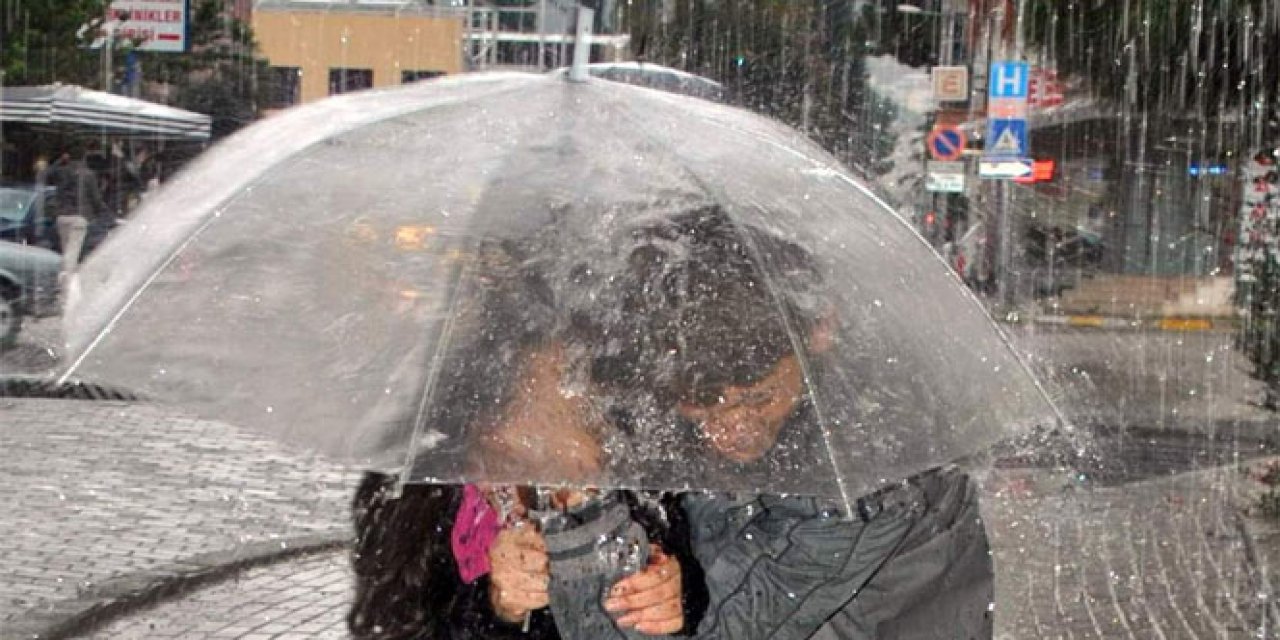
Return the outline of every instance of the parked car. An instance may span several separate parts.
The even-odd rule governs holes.
[[[4,240],[41,247],[57,252],[61,251],[60,240],[53,217],[40,215],[37,203],[37,188],[32,185],[15,184],[0,186],[0,240]],[[80,256],[81,260],[90,253],[101,243],[116,224],[115,215],[104,215],[97,218],[90,224]],[[51,207],[57,192],[56,188],[47,185],[44,189],[45,207]]]
[[[59,275],[63,261],[59,253],[37,246],[0,240],[0,349],[12,347],[16,342],[25,316],[42,317],[56,315],[59,310]]]
[[[58,239],[52,218],[40,215],[37,196],[37,187],[28,185],[0,186],[0,239],[19,243],[39,246],[53,250],[58,250]],[[55,187],[44,187],[44,201],[50,205],[56,191]]]

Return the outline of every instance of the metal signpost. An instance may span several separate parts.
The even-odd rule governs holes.
[[[987,131],[986,145],[979,166],[979,177],[1000,180],[996,184],[998,209],[997,220],[999,227],[998,243],[997,285],[1001,302],[1006,305],[1012,304],[1012,289],[1009,283],[1012,259],[1012,221],[1009,212],[1009,189],[1004,181],[1032,174],[1032,162],[1029,158],[1027,117],[1030,70],[1028,63],[1017,61],[996,61],[991,64],[988,78]]]

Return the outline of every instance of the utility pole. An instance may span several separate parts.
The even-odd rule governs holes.
[[[996,280],[999,303],[1009,311],[1015,302],[1015,289],[1010,281],[1014,277],[1013,260],[1013,237],[1012,190],[1005,179],[995,180],[997,209],[998,235],[997,245],[998,253]],[[1014,33],[1013,52],[1009,51],[1009,43],[1005,41],[1001,43],[1002,59],[1022,60],[1024,48],[1023,21],[1025,14],[1026,0],[1018,0],[1015,16],[1002,16],[1002,22],[1007,25],[1010,20],[1014,20]],[[993,144],[993,140],[987,140],[986,144]],[[993,78],[988,78],[988,82],[992,82]]]
[[[128,21],[130,15],[126,12],[122,12],[113,19],[109,14],[103,23],[104,41],[102,49],[102,91],[112,94],[112,60],[115,42],[115,32],[122,24]]]
[[[537,66],[538,73],[546,70],[546,63],[545,59],[546,51],[545,41],[546,21],[546,0],[538,0],[538,10],[536,19],[538,32],[537,55],[538,59]]]

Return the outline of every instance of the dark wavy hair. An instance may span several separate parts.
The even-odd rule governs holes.
[[[751,383],[766,375],[780,359],[794,352],[797,341],[805,341],[822,313],[815,294],[822,280],[810,253],[798,245],[750,225],[734,222],[719,205],[708,205],[647,222],[631,230],[622,249],[626,257],[622,273],[608,274],[610,295],[621,312],[603,322],[587,312],[578,314],[577,333],[602,346],[591,366],[592,380],[614,388],[643,386],[670,400],[705,401],[716,396],[725,386]]]

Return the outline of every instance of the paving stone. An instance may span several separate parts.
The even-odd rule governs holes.
[[[73,600],[112,578],[161,569],[202,553],[233,550],[249,544],[324,532],[349,531],[347,508],[358,472],[302,452],[290,452],[271,440],[225,424],[191,419],[150,405],[37,399],[0,399],[0,451],[21,452],[16,465],[0,465],[0,488],[7,513],[0,521],[0,592],[0,637],[6,637],[6,624],[56,601]]]
[[[999,640],[1082,639],[1268,638],[1274,627],[1265,627],[1265,599],[1259,598],[1260,574],[1248,565],[1231,506],[1232,493],[1241,489],[1236,470],[1208,470],[1115,487],[1082,485],[1067,474],[1039,469],[1001,469],[984,478],[984,518],[991,534],[997,571],[996,621]],[[235,580],[200,590],[99,630],[93,639],[124,638],[141,624],[170,629],[180,621],[197,625],[185,637],[217,640],[248,637],[284,629],[276,637],[343,638],[351,575],[346,554],[338,551],[244,572]],[[233,619],[237,616],[264,623],[252,628],[243,625],[204,632],[200,621]]]

